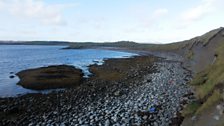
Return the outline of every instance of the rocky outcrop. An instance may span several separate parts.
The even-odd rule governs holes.
[[[25,88],[36,90],[50,89],[61,88],[73,87],[79,85],[79,84],[82,79],[83,75],[82,71],[72,66],[62,65],[58,65],[60,66],[55,66],[43,67],[34,69],[30,69],[22,71],[18,73],[17,74],[20,79],[20,80],[18,83],[18,85],[20,85]]]
[[[184,55],[186,58],[185,62],[189,62],[189,65],[190,69],[196,73],[201,71],[213,63],[215,57],[216,59],[217,57],[216,52],[218,47],[224,42],[224,38],[223,34],[224,32],[224,28],[221,27],[221,28],[216,29],[209,32],[201,36],[185,41],[184,40],[185,45],[183,48],[179,49],[178,53]],[[186,56],[189,55],[190,53],[190,56]]]

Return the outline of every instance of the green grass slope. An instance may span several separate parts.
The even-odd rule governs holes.
[[[189,60],[192,60],[198,64],[195,65],[203,65],[206,59],[203,59],[203,57],[207,57],[207,60],[210,60],[208,64],[200,71],[196,71],[196,73],[191,83],[195,90],[196,97],[198,101],[197,104],[193,103],[189,104],[185,109],[183,112],[183,115],[195,115],[193,114],[199,115],[201,114],[217,103],[223,101],[224,78],[224,30],[223,28],[219,28],[207,33],[208,34],[202,35],[203,36],[197,38],[196,42],[195,39],[189,40],[192,41],[192,40],[195,42],[192,42],[193,46],[186,46],[187,50],[188,51],[185,51],[186,56],[189,52],[193,54]],[[211,56],[213,57],[209,57],[209,55]]]

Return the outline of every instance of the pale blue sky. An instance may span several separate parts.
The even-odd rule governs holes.
[[[161,43],[178,41],[191,38],[218,27],[224,26],[224,18],[223,14],[224,10],[223,6],[224,2],[223,0],[148,0],[62,0],[0,0],[0,40],[39,40],[72,41],[76,42],[81,41],[110,42],[114,41],[127,40],[139,42],[146,42]]]

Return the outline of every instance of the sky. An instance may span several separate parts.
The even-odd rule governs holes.
[[[189,39],[196,36],[201,35],[213,29],[224,26],[224,7],[223,9],[224,0],[0,0],[0,40],[32,41],[34,40],[82,42],[112,42],[125,40],[126,41],[132,41],[144,43],[166,43],[179,41]]]

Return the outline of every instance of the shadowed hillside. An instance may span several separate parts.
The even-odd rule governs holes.
[[[199,116],[199,122],[194,125],[202,125],[202,123],[200,123],[200,118],[203,118],[206,114],[202,115],[204,114],[216,106],[214,105],[222,104],[223,102],[223,98],[224,76],[224,28],[219,28],[214,30],[213,30],[203,35],[184,42],[185,44],[183,48],[178,49],[178,52],[185,56],[186,57],[186,61],[189,61],[192,71],[196,73],[193,80],[192,79],[191,85],[195,88],[195,92],[197,100],[197,101],[192,103],[188,105],[184,112],[185,117],[186,116],[195,115]],[[216,125],[219,125],[218,121]]]
[[[217,47],[221,46],[223,43],[224,38],[223,33],[224,35],[224,30],[223,28],[220,28],[213,30],[201,36],[196,37],[192,39],[185,41],[183,41],[181,47],[179,47],[178,52],[183,55],[186,59],[187,60],[191,60],[191,67],[194,72],[199,72],[205,69],[210,64],[214,63],[216,58],[217,58]]]

